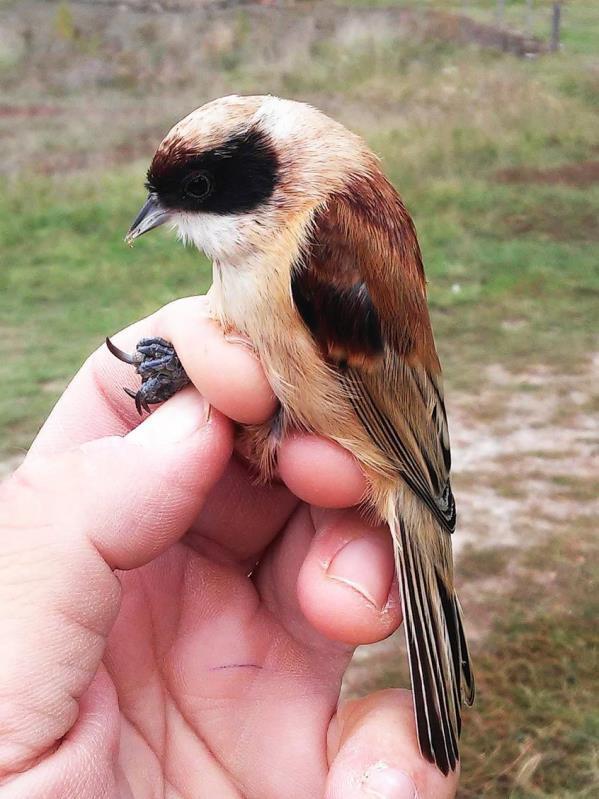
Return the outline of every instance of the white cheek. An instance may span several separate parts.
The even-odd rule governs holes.
[[[233,262],[243,256],[245,249],[244,242],[247,242],[247,227],[248,221],[234,215],[198,214],[188,214],[180,213],[175,218],[175,227],[184,243],[191,242],[199,249],[205,252],[208,257],[217,261]]]

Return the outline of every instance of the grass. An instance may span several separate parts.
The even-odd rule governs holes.
[[[207,290],[210,272],[207,262],[196,252],[179,248],[166,236],[156,236],[131,250],[123,242],[123,233],[143,200],[142,177],[140,169],[108,174],[101,177],[76,175],[65,180],[30,178],[6,188],[0,199],[4,267],[0,273],[0,325],[6,352],[0,370],[4,390],[0,405],[0,426],[5,433],[2,444],[8,455],[25,447],[67,379],[89,353],[103,342],[104,336],[177,297]]]
[[[472,389],[489,355],[515,369],[539,361],[575,369],[594,345],[592,331],[599,288],[596,248],[599,235],[599,188],[499,180],[501,169],[548,169],[595,158],[599,143],[587,55],[570,55],[529,61],[417,36],[373,35],[344,44],[333,36],[312,42],[308,62],[304,50],[289,54],[280,70],[249,58],[249,20],[234,17],[232,46],[240,47],[246,61],[212,70],[225,91],[268,91],[307,99],[331,111],[367,136],[415,217],[425,257],[435,329],[450,386]],[[160,132],[148,132],[150,112],[137,93],[116,92],[113,85],[93,98],[71,92],[56,106],[60,114],[26,123],[18,140],[32,149],[25,166],[4,181],[0,195],[0,329],[7,346],[0,370],[4,391],[0,401],[1,455],[13,454],[25,448],[69,375],[104,335],[176,296],[205,290],[208,280],[207,264],[198,254],[183,250],[162,233],[146,239],[133,252],[124,247],[121,235],[142,199],[143,161],[116,168],[113,161],[140,138],[148,155]],[[62,172],[70,157],[77,166],[82,153],[99,158],[102,168]],[[41,177],[31,165],[59,155],[60,173]],[[141,33],[146,40],[144,74],[151,68],[153,42],[160,44],[159,30],[147,41],[147,22]],[[65,63],[61,48],[50,83],[55,90]],[[599,32],[599,15],[586,15],[584,28]],[[173,99],[150,98],[151,108],[171,108]],[[13,134],[9,117],[0,121],[0,135]],[[126,60],[134,58],[134,34]],[[26,86],[27,64],[19,65]],[[96,48],[104,46],[96,33]]]
[[[465,799],[479,797],[521,799],[570,799],[594,796],[599,787],[599,717],[594,699],[599,658],[599,635],[594,620],[599,610],[599,572],[591,524],[581,522],[564,531],[563,536],[538,546],[511,560],[510,569],[520,568],[515,584],[476,659],[479,691],[479,700],[473,713],[467,717],[463,754],[464,779],[460,795]],[[495,604],[497,598],[492,595],[478,601]]]
[[[590,0],[566,0],[562,5],[561,38],[562,47],[568,52],[589,55],[596,55],[596,12]],[[490,25],[499,24],[497,0],[345,0],[345,4],[357,6],[387,6],[392,5],[404,8],[419,9],[425,8],[466,15]],[[532,0],[532,15],[527,0],[505,0],[501,24],[508,29],[529,33],[547,41],[550,36],[553,0]]]
[[[147,238],[130,251],[123,243],[123,232],[143,199],[142,169],[133,167],[117,173],[19,180],[4,189],[0,198],[0,235],[3,245],[0,279],[0,326],[5,346],[0,375],[4,390],[0,406],[0,426],[5,432],[1,446],[6,455],[25,447],[70,374],[105,335],[178,296],[205,291],[209,283],[209,264],[196,252],[182,248],[164,232]],[[589,217],[599,212],[599,190],[581,191],[567,187],[507,186],[473,177],[472,181],[445,178],[430,184],[427,191],[407,191],[419,228],[428,271],[430,302],[437,337],[451,386],[472,389],[489,357],[517,368],[540,362],[575,368],[592,348],[599,281],[596,256],[597,234]],[[391,175],[400,168],[391,163]]]
[[[596,679],[599,666],[599,635],[595,621],[599,610],[599,569],[591,521],[580,518],[563,530],[563,535],[523,550],[473,549],[461,555],[459,575],[468,581],[463,598],[467,617],[491,616],[489,632],[474,647],[478,697],[474,707],[465,711],[462,741],[462,777],[458,799],[592,799],[599,789],[599,715],[596,708]],[[405,668],[391,669],[366,686],[368,690],[409,683]],[[502,600],[498,608],[498,589]]]

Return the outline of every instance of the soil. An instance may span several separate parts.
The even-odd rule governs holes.
[[[578,163],[568,163],[548,169],[539,169],[528,167],[515,167],[502,170],[496,173],[496,178],[499,182],[508,183],[560,184],[583,188],[591,186],[599,181],[599,161],[590,160]]]

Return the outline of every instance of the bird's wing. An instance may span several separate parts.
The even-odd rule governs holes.
[[[449,440],[440,372],[427,310],[424,277],[418,244],[411,220],[394,189],[379,175],[328,201],[314,216],[311,238],[292,273],[292,295],[299,313],[346,390],[360,421],[386,462],[431,511],[415,529],[401,517],[401,507],[395,524],[390,520],[396,547],[397,569],[401,581],[407,641],[420,745],[424,755],[446,773],[457,765],[462,683],[466,702],[472,702],[474,689],[458,603],[453,589],[450,536],[455,527],[455,505],[449,481],[450,459]],[[429,549],[420,537],[428,538]]]
[[[455,505],[449,481],[450,447],[441,376],[428,315],[420,254],[413,225],[398,196],[389,184],[383,184],[388,215],[384,220],[369,209],[376,207],[373,197],[369,205],[361,206],[350,196],[335,196],[315,216],[310,242],[293,270],[292,293],[297,309],[329,362],[337,366],[340,381],[346,385],[358,416],[381,452],[435,516],[447,533],[455,530]],[[367,184],[370,193],[378,187]],[[360,197],[369,196],[362,187]]]

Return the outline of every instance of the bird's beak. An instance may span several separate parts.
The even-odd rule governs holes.
[[[140,236],[149,231],[163,224],[169,220],[171,213],[163,207],[155,194],[149,194],[148,198],[126,234],[125,242],[130,245]]]

